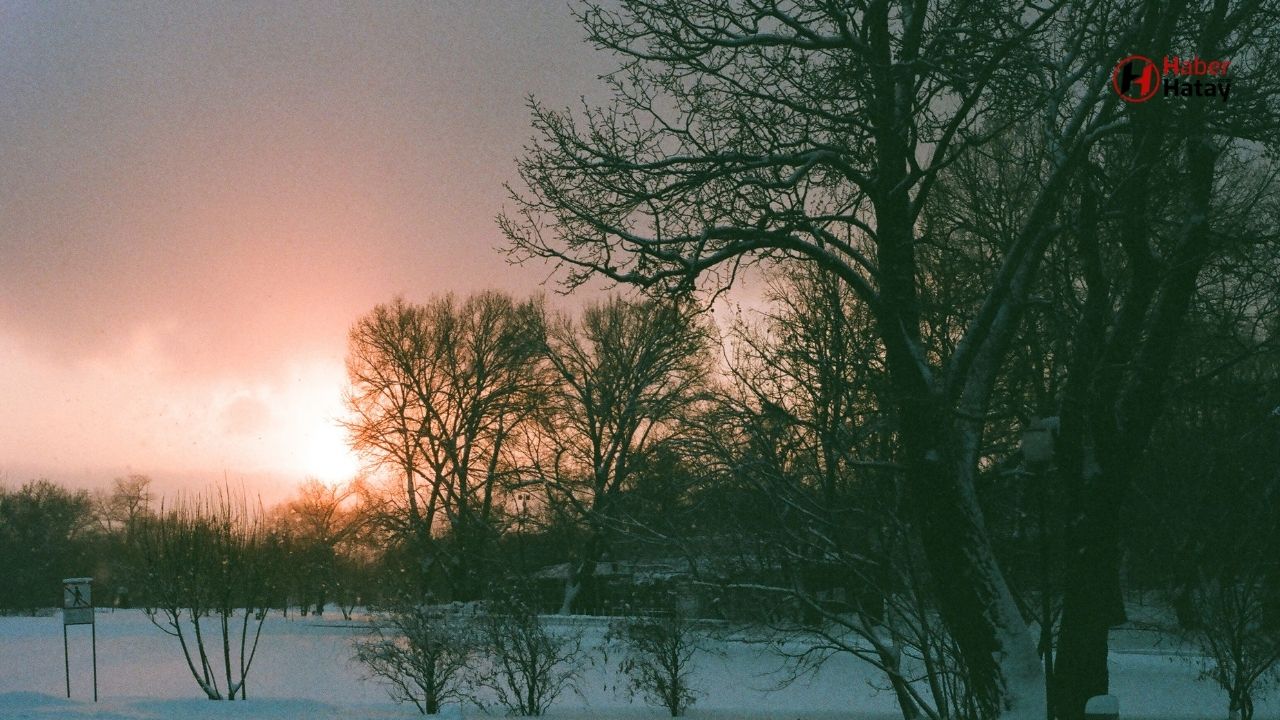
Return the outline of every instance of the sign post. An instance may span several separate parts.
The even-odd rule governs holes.
[[[71,698],[71,691],[69,667],[69,655],[68,626],[87,624],[91,626],[91,635],[94,702],[98,701],[98,691],[96,653],[96,626],[94,608],[91,595],[92,578],[82,577],[63,579],[64,606],[63,610],[64,648],[64,666],[67,698]]]

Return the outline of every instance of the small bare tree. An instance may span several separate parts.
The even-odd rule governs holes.
[[[1229,703],[1228,714],[1229,720],[1253,720],[1254,702],[1277,677],[1277,665],[1280,661],[1280,628],[1268,627],[1266,615],[1267,604],[1270,600],[1261,576],[1254,572],[1250,577],[1216,579],[1193,591],[1199,623],[1193,634],[1195,640],[1207,657],[1202,676],[1212,680],[1228,693]]]
[[[693,684],[692,678],[695,668],[695,657],[706,650],[706,635],[695,620],[673,603],[665,610],[655,615],[619,619],[611,625],[607,638],[621,644],[624,652],[618,669],[628,678],[627,691],[631,698],[639,696],[649,703],[665,707],[673,718],[683,715],[700,694]]]
[[[842,573],[871,597],[842,602],[827,601],[797,580],[793,569],[792,584],[740,586],[745,589],[775,597],[801,611],[801,618],[785,613],[770,623],[771,634],[765,636],[773,651],[784,660],[783,686],[816,671],[834,655],[852,655],[885,674],[881,689],[894,693],[904,720],[953,720],[982,717],[980,708],[968,682],[962,656],[941,618],[929,588],[918,544],[901,521],[890,519],[882,540],[886,555],[894,560],[871,569],[861,558],[832,556],[830,570]]]
[[[1208,516],[1192,555],[1193,579],[1181,590],[1190,614],[1187,630],[1206,658],[1202,675],[1218,684],[1229,696],[1229,720],[1252,720],[1255,700],[1280,677],[1280,619],[1275,616],[1275,589],[1280,577],[1280,563],[1275,554],[1280,538],[1274,523],[1274,505],[1280,493],[1280,479],[1247,480],[1237,480],[1233,488],[1236,496],[1204,505],[1201,515]]]
[[[1146,517],[1136,518],[1133,532],[1150,535],[1151,546],[1162,555],[1146,551],[1145,563],[1156,566],[1184,637],[1200,649],[1202,677],[1216,682],[1228,695],[1228,716],[1234,720],[1251,719],[1254,703],[1280,676],[1280,528],[1276,523],[1275,509],[1280,502],[1280,415],[1269,396],[1277,381],[1276,350],[1262,347],[1264,354],[1242,358],[1218,371],[1200,388],[1177,398],[1177,418],[1166,422],[1157,436],[1161,453],[1150,458],[1150,484],[1165,495],[1156,497]],[[1221,323],[1224,329],[1249,326]]]
[[[389,629],[375,624],[371,635],[356,643],[356,659],[366,666],[371,674],[386,682],[391,696],[399,702],[412,702],[422,714],[433,715],[439,713],[443,704],[451,700],[463,700],[466,696],[466,673],[477,652],[477,644],[473,629],[465,618],[440,608],[425,606],[408,606],[392,611],[388,617]]]
[[[264,534],[260,514],[249,511],[246,503],[236,500],[228,490],[216,496],[185,504],[142,519],[137,537],[146,580],[144,609],[149,619],[160,629],[178,640],[191,675],[210,700],[246,698],[246,680],[260,642],[267,604],[268,569],[263,560]],[[219,671],[225,684],[219,685]]]
[[[587,660],[583,652],[581,633],[574,631],[555,633],[550,630],[527,601],[518,596],[490,602],[478,621],[484,651],[488,657],[488,664],[476,674],[475,685],[493,692],[498,703],[512,715],[541,716],[565,690],[577,690],[577,683]]]

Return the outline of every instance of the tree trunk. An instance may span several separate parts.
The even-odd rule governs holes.
[[[986,716],[1010,720],[1043,720],[1046,708],[1044,677],[1034,640],[1017,607],[994,556],[974,491],[972,463],[966,462],[961,448],[973,443],[958,441],[938,402],[922,412],[921,406],[903,408],[902,435],[910,459],[908,477],[920,527],[920,534],[942,619],[959,647],[965,666],[966,682]]]
[[[1071,370],[1073,378],[1064,399],[1063,426],[1065,477],[1076,478],[1067,538],[1068,568],[1056,676],[1059,720],[1081,719],[1087,698],[1108,692],[1107,639],[1110,627],[1126,620],[1119,576],[1120,510],[1128,484],[1147,445],[1154,420],[1162,408],[1170,366],[1199,275],[1215,248],[1208,226],[1218,150],[1207,136],[1192,132],[1185,138],[1185,203],[1177,243],[1165,262],[1165,272],[1152,261],[1150,230],[1139,215],[1121,229],[1131,263],[1129,283],[1113,322],[1112,334],[1103,341],[1105,310],[1111,303],[1102,274],[1095,268],[1086,303],[1098,314],[1084,319],[1079,336],[1081,358]],[[1146,184],[1139,184],[1134,206],[1144,204]],[[1204,122],[1202,107],[1193,126]]]
[[[940,612],[964,659],[967,683],[983,709],[993,717],[1043,719],[1046,705],[1042,671],[1035,644],[998,567],[974,498],[947,476],[940,463],[931,463],[934,474],[932,481],[922,478],[918,482],[917,502],[922,516],[921,535],[936,588]]]
[[[918,720],[923,716],[915,700],[906,686],[907,681],[901,673],[901,652],[896,640],[890,639],[888,643],[878,643],[875,647],[878,657],[885,668],[904,720]],[[863,622],[869,629],[873,625],[864,618]],[[939,702],[935,697],[935,703]]]
[[[574,604],[582,589],[582,583],[571,578],[573,574],[570,570],[570,577],[566,581],[561,605],[557,614],[564,615],[572,614],[572,609]]]
[[[583,592],[594,580],[597,563],[600,554],[594,543],[590,543],[579,560],[568,562],[566,581],[562,603],[558,614],[565,615],[572,614],[576,602],[581,597]]]
[[[1068,531],[1069,565],[1065,587],[1055,675],[1058,720],[1079,720],[1083,717],[1084,705],[1091,696],[1108,693],[1109,673],[1107,665],[1109,629],[1126,620],[1119,580],[1119,493],[1126,484],[1095,467],[1085,467],[1072,509],[1073,519]]]

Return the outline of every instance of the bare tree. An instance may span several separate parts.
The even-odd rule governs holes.
[[[616,105],[588,112],[584,128],[568,115],[534,107],[540,139],[520,165],[528,195],[512,195],[518,209],[502,223],[518,254],[554,258],[569,268],[571,284],[597,273],[625,282],[686,284],[701,273],[722,269],[720,283],[731,281],[736,264],[758,258],[805,257],[844,279],[870,310],[883,347],[917,508],[944,613],[964,652],[985,708],[1012,717],[1040,716],[1044,703],[1038,658],[988,544],[971,488],[984,406],[1028,284],[1053,233],[1053,218],[1064,184],[1079,165],[1083,149],[1110,126],[1114,102],[1102,102],[1103,74],[1092,53],[1108,53],[1106,44],[1070,53],[1038,79],[1047,91],[1071,86],[1073,95],[1060,94],[1043,126],[1053,149],[1044,155],[1045,191],[1024,220],[1018,240],[993,263],[987,301],[965,331],[967,338],[944,363],[930,358],[922,333],[916,225],[940,170],[1002,127],[1001,108],[987,101],[1041,62],[1039,39],[1063,5],[878,2],[850,10],[823,2],[716,4],[635,1],[616,11],[588,5],[580,16],[593,41],[627,59],[610,81]]]
[[[622,652],[619,669],[628,679],[627,690],[631,697],[639,696],[647,702],[665,707],[672,717],[682,716],[700,695],[693,677],[698,655],[707,652],[708,634],[698,621],[682,611],[677,603],[671,601],[666,608],[652,615],[625,618],[612,622],[605,641],[613,641],[621,646]]]
[[[498,292],[482,292],[461,302],[448,295],[420,306],[400,300],[376,308],[352,329],[347,365],[351,388],[347,399],[355,418],[347,424],[355,447],[380,466],[395,469],[403,482],[406,514],[401,524],[423,562],[446,569],[457,597],[475,597],[479,591],[479,569],[492,539],[497,510],[495,500],[504,472],[504,445],[530,412],[529,394],[538,386],[534,366],[542,336],[540,307],[534,301],[519,303]],[[453,550],[436,540],[447,529]]]
[[[1274,579],[1280,571],[1275,566],[1275,559],[1259,557],[1257,537],[1243,540],[1256,546],[1224,560],[1210,576],[1202,578],[1189,589],[1197,623],[1191,634],[1207,658],[1204,675],[1220,686],[1228,695],[1228,716],[1230,720],[1253,720],[1255,702],[1276,679],[1280,666],[1280,629],[1274,619],[1269,616]]]
[[[236,500],[228,490],[212,498],[194,501],[143,519],[136,537],[145,569],[144,608],[152,624],[178,640],[190,673],[210,700],[247,698],[246,681],[258,648],[267,609],[270,568],[265,565],[261,546],[264,536],[260,513],[251,512],[245,502]]]
[[[690,306],[680,303],[636,302],[614,297],[585,309],[578,323],[562,315],[547,325],[546,355],[556,376],[543,407],[541,429],[547,441],[533,457],[550,502],[577,519],[584,534],[569,563],[561,614],[570,613],[582,589],[591,582],[596,566],[621,519],[617,504],[643,457],[676,433],[682,416],[701,395],[709,368],[707,331]]]
[[[498,703],[512,715],[541,716],[565,690],[575,690],[586,660],[583,654],[581,633],[573,630],[558,632],[551,630],[527,601],[516,593],[487,602],[477,621],[487,663],[477,670],[474,680],[478,686],[492,691]]]
[[[331,590],[337,582],[338,548],[360,530],[362,518],[350,504],[354,497],[353,485],[329,485],[309,477],[298,487],[295,498],[288,502],[286,509],[291,533],[297,546],[294,560],[305,579],[301,587],[307,596],[300,601],[314,605],[314,614],[322,614]]]
[[[101,529],[108,533],[112,533],[130,528],[135,521],[150,511],[152,496],[149,487],[152,481],[147,475],[134,473],[127,476],[113,479],[111,491],[97,493],[94,498],[96,519]]]
[[[445,702],[465,699],[467,690],[467,672],[474,662],[478,647],[477,639],[468,619],[443,609],[419,605],[413,605],[393,610],[388,617],[390,627],[386,629],[375,624],[371,635],[356,642],[356,657],[375,676],[387,682],[393,698],[402,702],[412,702],[422,714],[434,715],[440,712]]]
[[[1231,720],[1246,720],[1253,716],[1253,706],[1280,678],[1280,530],[1275,521],[1275,508],[1280,501],[1280,348],[1280,315],[1272,314],[1254,318],[1256,313],[1280,301],[1280,290],[1272,281],[1251,289],[1252,271],[1214,290],[1247,301],[1224,307],[1209,317],[1201,317],[1199,332],[1217,340],[1203,347],[1197,361],[1183,363],[1176,374],[1189,379],[1170,400],[1175,412],[1159,424],[1144,486],[1144,513],[1125,520],[1135,525],[1130,532],[1146,542],[1132,542],[1146,568],[1164,588],[1175,611],[1181,633],[1200,649],[1203,675],[1225,691]],[[1145,543],[1157,544],[1164,557],[1153,555]],[[1152,486],[1164,491],[1153,498]]]

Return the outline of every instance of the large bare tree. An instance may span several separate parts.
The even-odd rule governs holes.
[[[611,78],[615,105],[587,112],[583,127],[571,115],[534,107],[540,137],[520,166],[528,192],[515,195],[516,209],[502,224],[518,253],[557,259],[569,267],[571,283],[596,273],[639,284],[688,283],[701,272],[720,270],[723,283],[738,263],[760,258],[805,257],[843,278],[870,308],[883,346],[928,552],[947,602],[942,607],[987,706],[1013,717],[1040,716],[1044,703],[1038,660],[990,548],[972,489],[984,404],[1022,298],[1048,242],[1057,198],[1090,138],[1107,126],[1108,110],[1092,88],[1044,123],[1058,150],[1044,156],[1048,190],[990,272],[990,300],[966,332],[968,339],[944,361],[929,357],[921,333],[916,226],[939,172],[1001,123],[991,94],[1010,90],[1014,68],[1020,94],[1038,33],[1056,17],[1059,6],[879,2],[848,8],[831,3],[699,3],[629,2],[618,12],[589,6],[581,16],[594,41],[623,56],[623,68]],[[1066,57],[1042,79],[1049,86],[1087,75],[1101,88],[1102,73]]]
[[[536,138],[519,165],[524,188],[512,191],[513,208],[499,220],[517,259],[552,258],[573,286],[597,276],[656,289],[732,283],[742,263],[802,258],[841,278],[868,309],[880,345],[908,486],[943,618],[955,639],[985,715],[1039,719],[1046,710],[1045,682],[1036,649],[993,553],[974,489],[991,399],[1049,247],[1089,220],[1088,194],[1105,140],[1141,147],[1152,135],[1151,108],[1129,107],[1109,87],[1115,61],[1132,52],[1169,53],[1172,42],[1204,57],[1253,53],[1268,12],[1264,1],[1203,3],[1085,0],[1035,2],[761,0],[721,1],[626,0],[617,7],[586,3],[579,16],[592,42],[620,58],[620,68],[608,78],[613,104],[576,113],[532,105]],[[1268,109],[1262,82],[1259,97],[1236,106],[1182,112],[1151,141],[1173,161],[1133,168],[1156,178],[1127,188],[1126,206],[1162,183],[1179,187],[1190,201],[1172,208],[1158,260],[1124,239],[1126,269],[1135,279],[1128,310],[1101,331],[1119,342],[1076,348],[1084,366],[1110,368],[1114,358],[1131,358],[1148,369],[1126,377],[1122,403],[1152,403],[1162,375],[1157,358],[1176,336],[1187,295],[1209,253],[1195,242],[1208,234],[1219,155],[1237,136],[1258,139],[1269,124],[1241,122]],[[980,151],[1006,163],[1011,155],[992,143],[1014,129],[1038,139],[1017,146],[1012,157],[1030,171],[1003,234],[956,281],[976,290],[971,302],[940,329],[930,324],[930,279],[947,278],[929,266],[931,245],[962,250],[973,234],[927,236],[924,220],[948,171]],[[1108,546],[1109,521],[1098,499],[1110,492],[1086,464],[1067,462],[1068,471],[1089,480],[1080,507],[1079,543]],[[1105,667],[1105,617],[1080,626],[1068,597],[1063,630],[1080,649],[1064,641],[1064,661]],[[1074,569],[1086,589],[1108,585],[1106,553]],[[1117,458],[1141,449],[1144,431],[1120,433]],[[1099,336],[1094,312],[1080,336]],[[1064,416],[1064,436],[1079,432]],[[1141,213],[1128,218],[1140,230]],[[1084,282],[1096,290],[1096,273]]]

